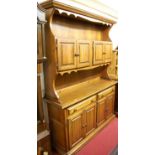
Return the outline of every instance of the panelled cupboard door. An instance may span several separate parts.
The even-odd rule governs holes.
[[[83,120],[82,113],[78,113],[80,114],[74,115],[70,118],[69,118],[68,122],[69,120],[69,145],[70,149],[73,147],[83,139],[83,129],[82,131]]]
[[[106,110],[105,111],[107,120],[114,112],[114,97],[115,97],[114,93],[110,93],[112,94],[107,95],[106,100]]]
[[[61,71],[73,69],[75,69],[77,65],[76,62],[76,56],[75,58],[76,52],[76,40],[66,39],[57,39],[57,47],[58,63],[58,70]]]
[[[91,41],[79,40],[77,42],[77,68],[86,67],[88,67],[92,65],[92,50]]]
[[[111,62],[112,52],[112,44],[113,43],[107,42],[105,43],[104,43],[105,57],[105,63],[110,62]]]
[[[103,99],[99,101],[98,100],[97,107],[97,124],[98,126],[104,122],[106,118],[105,114],[106,102],[105,98]]]
[[[86,121],[84,125],[86,127],[85,136],[86,136],[92,132],[96,127],[96,104],[94,104],[90,106],[85,109],[85,115]]]
[[[104,61],[104,48],[103,43],[105,42],[101,41],[94,41],[93,47],[94,45],[93,50],[94,48],[93,53],[93,65],[102,64]]]

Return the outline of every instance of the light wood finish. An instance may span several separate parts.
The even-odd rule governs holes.
[[[105,55],[105,63],[110,62],[111,62],[112,48],[112,44],[110,42],[106,42],[105,44],[104,42],[104,49],[105,53],[104,51]]]
[[[111,55],[112,43],[109,34],[112,25],[115,21],[95,15],[72,6],[65,5],[65,3],[53,0],[52,3],[48,2],[42,5],[47,9],[46,14],[46,18],[48,22],[45,27],[46,31],[46,42],[47,60],[44,66],[45,76],[45,100],[48,106],[49,121],[52,137],[53,147],[61,154],[75,154],[77,150],[83,146],[114,117],[113,112],[113,106],[115,91],[115,86],[118,81],[111,80],[107,71],[108,66],[111,64]]]
[[[77,68],[86,67],[88,67],[92,65],[92,45],[90,41],[80,40],[78,40],[77,43]]]
[[[99,40],[103,40],[103,31],[106,31],[107,27],[111,27],[109,26],[97,24],[95,25],[90,22],[81,20],[82,19],[77,19],[73,16],[67,16],[61,15],[56,11],[54,11],[53,19],[52,24],[52,29],[54,34],[57,38],[64,39],[68,39],[83,40],[88,41]],[[108,35],[106,35],[110,32],[108,30],[105,35],[107,40],[110,41],[110,39]]]
[[[115,91],[114,87],[112,88],[110,88],[105,91],[102,92],[98,94],[97,112],[97,124],[98,126],[105,122],[108,118],[109,119],[114,112],[114,107],[115,93],[114,95]]]
[[[101,64],[106,63],[104,64],[108,63],[111,63],[112,59],[111,61],[112,49],[112,44],[111,42],[99,41],[94,41],[94,48],[93,52],[94,56],[93,63],[94,65]]]
[[[93,96],[83,100],[75,104],[67,108],[62,109],[62,106],[55,102],[50,100],[47,100],[49,112],[50,123],[52,128],[53,138],[53,143],[55,147],[59,153],[64,154],[64,152],[67,152],[73,150],[83,141],[92,133],[95,132],[96,128],[100,126],[103,124],[113,116],[114,102],[114,98],[115,86],[111,87],[110,85],[110,88],[108,88],[96,94],[96,92]]]
[[[114,93],[110,94],[106,97],[106,118],[108,119],[114,112],[114,97],[115,99]]]
[[[90,96],[91,96],[103,90],[116,84],[116,82],[111,80],[111,81],[103,79],[97,78],[95,78],[95,79],[87,81],[88,82],[84,82],[79,85],[78,84],[73,86],[69,87],[59,90],[58,91],[59,96],[59,100],[61,103],[62,108],[66,108],[66,107],[74,104],[75,103],[81,101],[79,100],[83,100]]]
[[[105,56],[104,50],[103,41],[94,41],[94,51],[93,52],[94,56],[93,63],[94,65],[98,64],[102,64],[104,62]]]
[[[85,124],[83,125],[86,131],[85,132],[85,136],[87,136],[92,132],[95,130],[96,126],[96,104],[96,103],[89,106],[86,108],[84,114],[85,112]]]
[[[83,139],[83,132],[82,134],[83,122],[82,113],[78,113],[80,114],[74,115],[73,116],[69,118],[68,123],[69,121],[69,148],[71,149],[73,147]]]
[[[111,87],[109,88],[104,91],[103,91],[98,94],[98,99],[102,99],[103,98],[108,94],[113,93],[115,91],[115,87]]]
[[[56,0],[48,0],[43,3],[42,4],[43,7],[47,9],[52,7],[57,8],[63,9],[75,13],[79,14],[84,15],[93,19],[96,19],[106,23],[112,23],[112,24],[116,23],[117,19],[116,12],[112,9],[106,6],[105,5],[103,9],[103,3],[98,3],[98,4],[96,7],[97,2],[92,1],[92,0],[88,2],[85,2],[81,0],[82,2],[77,1],[73,0],[64,1]],[[89,8],[91,5],[91,9]],[[105,10],[106,7],[106,12]],[[108,10],[108,14],[107,12]]]
[[[58,56],[58,70],[60,71],[72,69],[76,68],[77,64],[76,59],[76,41],[74,40],[69,40],[65,39],[65,40],[60,39],[62,40],[57,40],[57,44],[58,48],[57,46]]]
[[[112,121],[115,117],[115,115],[113,115],[102,124],[92,132],[80,142],[79,141],[78,145],[74,145],[76,146],[74,147],[66,153],[69,155],[72,155],[77,153],[81,148],[82,147],[84,147],[95,135],[99,132],[107,125],[111,122],[111,119]],[[66,154],[63,152],[61,152],[61,154]]]
[[[84,110],[82,109],[85,108],[91,104],[92,103],[96,102],[96,96],[93,96],[85,100],[84,101],[72,106],[68,108],[67,107],[68,115],[70,115],[76,113],[78,111]]]
[[[110,65],[109,65],[107,70],[110,77],[112,79],[118,80],[118,50],[116,49],[117,50],[113,50],[112,53],[112,61]]]
[[[91,42],[89,41],[81,40],[77,40],[77,41],[73,39],[74,40],[68,39],[57,39],[57,49],[58,59],[57,57],[58,65],[58,71],[62,71],[74,69],[84,67],[88,67],[92,65],[92,49]]]
[[[69,121],[69,144],[70,148],[71,148],[84,138],[93,131],[96,127],[96,96],[90,98],[86,100],[85,100],[77,105],[72,107],[68,109],[69,111],[71,110],[73,111],[71,116],[68,117]]]
[[[105,106],[106,102],[105,98],[103,99],[99,101],[98,100],[97,109],[97,124],[98,126],[103,123],[106,119],[105,113],[105,109],[106,105]]]

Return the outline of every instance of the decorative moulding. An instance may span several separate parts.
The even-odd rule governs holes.
[[[86,0],[86,3],[85,1],[77,0],[79,1],[73,0],[49,0],[42,3],[40,4],[46,9],[53,8],[71,12],[77,14],[81,16],[82,15],[86,17],[88,17],[92,19],[96,19],[96,20],[104,23],[104,22],[109,24],[113,24],[117,22],[117,16],[115,16],[115,11],[108,7],[102,4],[102,8],[100,3],[95,1],[95,2],[91,0]],[[88,4],[90,5],[85,5]]]

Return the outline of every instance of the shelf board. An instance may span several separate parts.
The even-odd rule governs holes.
[[[99,92],[104,90],[116,84],[118,82],[114,80],[107,80],[100,78],[95,78],[95,79],[72,86],[62,89],[58,90],[59,100],[62,107],[63,108],[69,107],[70,106],[87,98],[94,95]]]

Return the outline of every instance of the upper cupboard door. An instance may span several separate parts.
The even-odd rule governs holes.
[[[110,62],[111,62],[112,48],[112,43],[110,42],[105,42],[104,44],[105,58],[105,63]]]
[[[58,70],[61,71],[73,69],[75,69],[77,64],[76,63],[76,42],[75,40],[63,39],[58,39],[57,42],[57,50],[58,54],[57,52],[58,58]]]
[[[104,59],[104,50],[103,41],[94,41],[94,45],[92,46],[94,46],[93,55],[93,63],[94,65],[101,64],[103,63]]]
[[[77,43],[77,54],[76,52],[77,60],[77,67],[79,68],[84,67],[88,67],[92,65],[92,46],[90,41],[80,40],[78,40]]]

